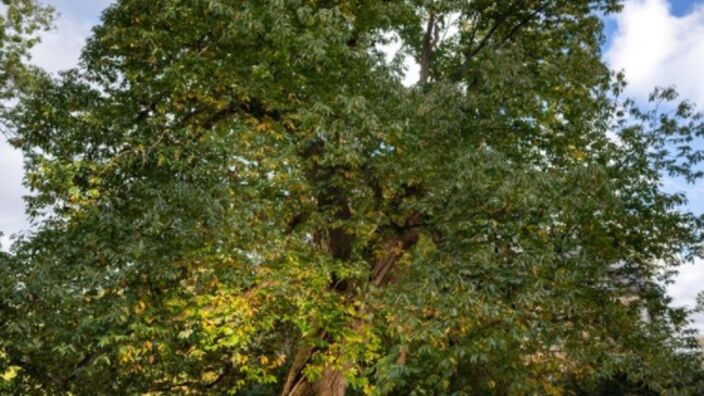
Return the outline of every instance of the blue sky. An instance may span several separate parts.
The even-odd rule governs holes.
[[[629,83],[626,94],[642,103],[653,87],[674,85],[684,98],[697,102],[700,110],[704,110],[704,0],[626,0],[623,12],[606,20],[608,38],[604,49],[604,58],[613,70],[624,70]],[[684,264],[669,291],[676,305],[693,306],[696,294],[704,288],[704,260],[698,260],[691,264]],[[689,200],[688,208],[696,213],[704,213],[704,182],[700,181],[694,185],[689,185],[680,180],[665,178],[663,188],[670,192],[685,192]],[[704,314],[695,316],[697,327],[704,331]]]
[[[673,15],[677,16],[681,16],[686,14],[691,13],[695,6],[702,4],[704,2],[701,0],[670,0],[670,5]]]
[[[653,87],[675,85],[684,97],[696,101],[704,111],[704,0],[626,0],[623,13],[605,18],[607,39],[604,45],[604,60],[615,70],[624,70],[630,84],[626,94],[642,102]],[[54,72],[75,66],[81,48],[93,25],[98,22],[100,13],[111,1],[107,0],[43,0],[55,7],[60,14],[55,30],[44,35],[43,42],[33,52],[33,61],[48,70]],[[0,134],[0,231],[7,235],[0,237],[0,248],[8,248],[9,235],[28,229],[22,197],[26,192],[22,185],[22,162],[21,155],[9,147]],[[692,264],[683,266],[675,283],[669,290],[677,305],[693,306],[696,293],[704,287],[704,259]],[[677,180],[666,179],[664,188],[670,191],[685,191],[690,201],[689,208],[697,213],[704,213],[704,181],[694,185],[689,185]],[[697,326],[704,331],[704,315],[697,318]]]

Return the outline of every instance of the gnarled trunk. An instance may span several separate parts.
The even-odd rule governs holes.
[[[311,346],[301,346],[295,356],[287,377],[281,396],[344,396],[347,383],[344,374],[344,370],[328,368],[324,369],[321,377],[313,382],[308,381],[303,372],[316,350]],[[399,260],[418,240],[418,232],[416,228],[423,218],[422,214],[417,212],[410,215],[401,229],[398,233],[383,243],[381,250],[371,264],[371,271],[370,282],[377,287],[383,286],[390,282],[392,269]],[[349,324],[353,328],[358,328],[361,324],[356,321]],[[326,336],[322,333],[321,337]]]
[[[369,283],[376,287],[382,287],[392,280],[392,269],[399,260],[418,240],[418,227],[425,217],[419,212],[413,212],[407,216],[404,223],[390,225],[391,232],[380,237],[381,242],[377,248],[376,254],[368,258],[370,272]],[[325,368],[319,378],[311,383],[303,373],[316,351],[315,347],[305,344],[300,346],[292,362],[281,396],[344,396],[347,384],[344,368]],[[319,191],[316,198],[320,209],[325,210],[331,207],[335,208],[335,220],[348,221],[352,216],[352,209],[346,191],[329,183],[346,165],[328,165],[324,166],[314,163],[307,175],[312,184],[328,186]],[[318,229],[314,236],[316,243],[335,260],[347,261],[351,258],[355,235],[340,227]],[[326,144],[319,140],[311,142],[301,154],[306,159],[323,152]],[[339,281],[333,272],[329,289],[342,294],[351,293],[345,282]],[[412,186],[407,186],[401,200],[419,193],[418,189]],[[298,216],[292,220],[291,228],[302,221],[306,216]],[[350,328],[358,329],[362,323],[356,320],[349,323]],[[435,20],[431,17],[428,34],[433,35]],[[326,334],[321,331],[318,337],[325,338]],[[350,367],[356,362],[347,362]],[[428,54],[427,67],[431,59]],[[432,47],[425,50],[431,51]]]
[[[343,373],[338,370],[329,369],[325,369],[319,379],[312,383],[302,376],[292,383],[290,387],[284,389],[281,396],[344,396],[347,383]]]
[[[343,371],[329,368],[324,369],[320,378],[313,382],[310,382],[303,373],[304,368],[311,361],[315,348],[311,346],[301,346],[295,355],[294,360],[288,374],[286,382],[281,394],[281,396],[344,396],[347,384]]]

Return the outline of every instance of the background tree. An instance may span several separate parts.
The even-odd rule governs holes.
[[[0,100],[2,104],[1,110],[5,110],[5,102],[15,97],[19,89],[29,82],[26,61],[28,57],[28,51],[38,40],[36,33],[49,27],[53,10],[48,7],[42,6],[31,0],[1,0],[0,5],[0,61]],[[6,133],[11,133],[11,131],[2,131]]]
[[[572,394],[606,392],[697,395],[703,390],[699,352],[688,330],[686,312],[671,308],[663,287],[671,268],[702,253],[701,219],[680,209],[685,197],[660,191],[663,174],[695,181],[702,154],[690,145],[704,130],[692,106],[685,102],[670,113],[638,110],[632,103],[615,100],[624,85],[600,60],[603,27],[597,14],[619,9],[616,0],[408,1],[311,1],[121,0],[107,9],[83,52],[80,65],[56,78],[23,67],[24,82],[1,117],[26,159],[26,182],[33,192],[27,203],[38,229],[30,237],[16,242],[10,255],[0,257],[0,372],[5,372],[4,390],[18,394],[254,394],[311,395],[376,394]],[[420,79],[413,87],[403,86],[401,61],[387,62],[380,46],[396,36],[421,66]],[[653,102],[675,100],[673,90],[655,91]]]

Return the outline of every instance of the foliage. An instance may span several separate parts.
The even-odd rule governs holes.
[[[696,181],[702,154],[692,142],[704,132],[699,116],[686,101],[669,112],[640,110],[631,102],[616,99],[624,84],[600,60],[603,27],[597,14],[619,10],[615,0],[471,1],[311,1],[120,0],[109,8],[84,49],[80,66],[55,77],[22,65],[22,78],[1,118],[25,156],[28,210],[38,226],[32,236],[16,242],[11,253],[0,258],[0,389],[15,394],[243,394],[247,395],[438,394],[591,394],[609,392],[696,396],[704,391],[700,359],[685,311],[671,307],[664,288],[672,268],[702,253],[701,219],[683,210],[684,196],[661,191],[664,175]],[[403,85],[403,62],[388,60],[381,48],[394,36],[421,66],[420,80],[412,86]],[[24,18],[19,21],[44,21],[45,12],[24,0]],[[672,102],[676,95],[669,89],[655,91],[653,102]]]
[[[17,91],[27,80],[25,62],[28,56],[28,50],[38,42],[37,32],[49,28],[52,14],[52,8],[37,4],[34,0],[1,0],[0,6],[0,100],[5,100],[13,98]]]

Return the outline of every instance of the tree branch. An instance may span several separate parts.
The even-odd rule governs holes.
[[[424,86],[428,82],[430,74],[430,69],[434,47],[433,39],[436,21],[434,12],[430,10],[422,45],[423,43],[420,64],[420,75],[419,84]]]
[[[471,48],[466,52],[464,61],[461,68],[461,76],[465,75],[473,58],[487,46],[492,38],[498,33],[500,27],[504,25],[511,19],[510,17],[516,14],[518,10],[519,6],[512,6],[498,17],[487,33],[475,48]],[[494,47],[496,49],[500,48],[513,37],[519,31],[544,10],[549,2],[540,2],[538,7],[531,12],[524,18],[520,19],[518,23],[512,27],[506,35],[500,40],[499,44]],[[471,33],[472,41],[476,33],[476,29]]]

